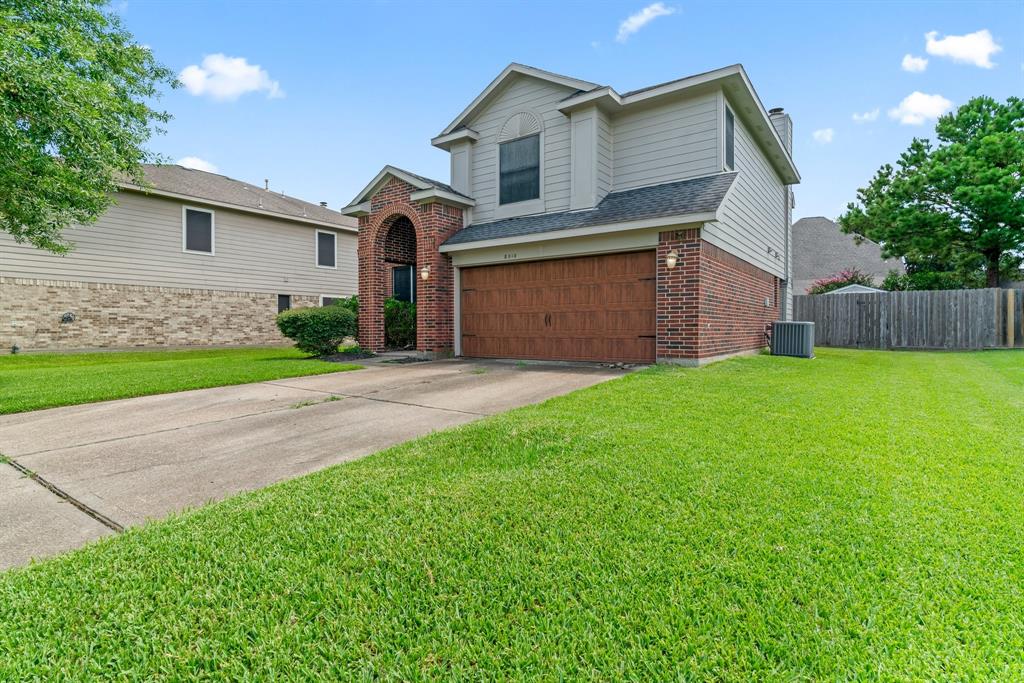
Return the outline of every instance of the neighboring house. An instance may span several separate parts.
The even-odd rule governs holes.
[[[825,293],[826,294],[849,294],[872,293],[884,293],[886,290],[857,284],[850,284]]]
[[[859,245],[853,235],[843,233],[837,224],[825,217],[809,217],[798,220],[792,227],[793,272],[794,294],[806,294],[815,281],[833,276],[846,269],[856,269],[872,277],[876,284],[881,284],[888,272],[894,270],[902,274],[906,270],[899,259],[882,259],[880,245],[864,238]]]
[[[451,179],[445,184],[387,165],[342,212],[360,219],[360,344],[375,351],[383,347],[382,301],[390,291],[418,299],[418,350],[429,353],[489,357],[647,362],[658,360],[691,364],[763,347],[765,324],[788,313],[790,186],[800,179],[791,157],[792,124],[782,109],[766,112],[741,66],[736,65],[627,93],[582,80],[512,63],[431,142],[450,153]]]
[[[356,292],[357,222],[335,211],[216,174],[174,166],[144,166],[148,189],[125,183],[115,197],[115,203],[94,225],[72,227],[65,233],[75,249],[64,257],[14,242],[10,235],[0,232],[0,353],[15,345],[26,350],[270,344],[286,343],[275,327],[275,314],[289,307],[311,306]]]

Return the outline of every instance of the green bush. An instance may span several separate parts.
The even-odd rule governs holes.
[[[342,305],[331,305],[324,307],[301,308],[284,311],[277,316],[276,323],[281,333],[294,341],[297,348],[307,353],[315,355],[326,355],[335,353],[345,338],[356,335],[356,316],[352,311]]]
[[[808,294],[815,295],[823,294],[848,285],[857,284],[871,287],[875,286],[873,278],[869,275],[862,272],[858,269],[854,268],[849,268],[841,271],[835,275],[815,281],[807,291]]]
[[[358,335],[358,322],[359,304],[357,295],[346,298],[341,298],[335,301],[333,305],[342,307],[352,312],[356,317],[356,331],[353,336]]]
[[[384,314],[385,342],[388,347],[397,348],[403,348],[416,347],[416,304],[409,302],[405,302],[392,298],[387,298],[384,303]]]

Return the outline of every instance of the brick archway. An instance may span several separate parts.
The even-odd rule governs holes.
[[[391,265],[388,261],[400,258],[401,247],[394,238],[388,245],[388,235],[398,222],[411,224],[415,237],[415,251],[405,261],[415,260],[415,275],[418,279],[424,266],[429,268],[428,280],[417,280],[417,351],[438,355],[450,355],[454,347],[454,274],[450,257],[439,252],[440,245],[463,225],[461,209],[437,202],[414,204],[409,196],[417,189],[394,176],[372,196],[370,214],[361,217],[358,246],[360,311],[359,318],[359,343],[363,348],[377,352],[384,349],[383,303],[389,291]]]

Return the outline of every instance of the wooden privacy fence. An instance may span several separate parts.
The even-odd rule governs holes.
[[[815,322],[815,345],[883,349],[971,349],[1024,347],[1024,289],[988,289],[807,295],[794,296],[794,320]]]

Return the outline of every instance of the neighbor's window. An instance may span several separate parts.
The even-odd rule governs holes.
[[[392,269],[392,297],[400,301],[409,302],[415,302],[416,298],[415,285],[416,287],[415,271],[415,267],[411,265],[407,266],[397,266]]]
[[[212,255],[214,251],[214,213],[207,210],[183,207],[183,250],[187,252],[200,253]]]
[[[540,198],[540,135],[539,134],[499,144],[499,173],[500,179],[499,204],[507,204]]]
[[[731,110],[726,107],[725,134],[725,165],[728,170],[734,170],[735,166],[734,149],[735,127],[734,116]]]
[[[333,305],[340,300],[341,297],[321,295],[320,300],[320,306],[329,306]]]
[[[336,268],[336,234],[332,232],[322,231],[318,230],[316,234],[316,263],[318,267],[331,268]]]
[[[280,313],[289,310],[291,307],[291,295],[283,294],[278,294],[278,313]]]

